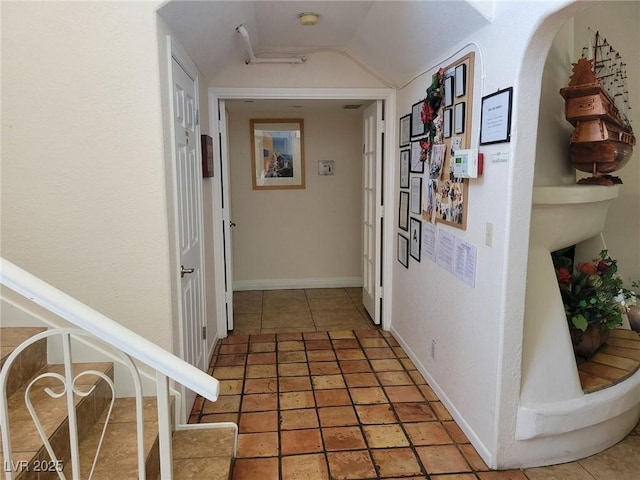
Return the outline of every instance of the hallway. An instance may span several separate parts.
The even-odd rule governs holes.
[[[335,330],[330,324],[316,325],[313,314],[331,308],[331,297],[336,299],[333,306],[335,318],[344,317],[351,307],[358,311],[357,289],[321,289],[280,292],[246,292],[246,306],[236,297],[240,311],[253,310],[253,321],[253,327],[242,325],[243,316],[237,320],[239,327],[263,332],[232,335],[219,342],[211,362],[210,373],[221,381],[221,397],[214,403],[198,398],[189,423],[231,421],[239,424],[239,447],[234,469],[234,480],[422,479],[461,480],[634,480],[640,460],[640,425],[622,442],[602,453],[580,461],[551,467],[504,471],[490,471],[433,391],[390,333],[372,328],[345,329],[337,319]],[[298,314],[292,314],[282,302],[272,299],[279,296],[297,299]],[[291,332],[284,319],[295,319],[298,315],[303,332]]]
[[[349,330],[375,328],[362,302],[362,288],[323,288],[321,289],[300,289],[253,291],[242,291],[234,292],[234,334],[279,333],[295,333],[334,330]]]

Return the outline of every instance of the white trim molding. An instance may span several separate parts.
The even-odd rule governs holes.
[[[272,279],[250,280],[239,280],[233,282],[233,291],[260,290],[293,289],[314,288],[332,288],[361,287],[363,282],[361,277],[342,277],[338,278],[313,278],[291,279]]]
[[[396,172],[397,140],[396,90],[392,88],[263,88],[209,87],[210,115],[217,110],[217,101],[228,99],[319,99],[384,100],[384,117],[387,127],[385,131],[384,150],[383,188],[385,193],[383,201],[383,233],[382,272],[384,291],[393,292],[393,265],[395,261],[395,223],[394,219],[397,205],[394,197]],[[389,330],[391,326],[392,297],[389,293],[383,298],[381,314],[381,325],[384,330]],[[249,284],[233,281],[234,290],[287,288],[272,286],[276,283]],[[320,288],[334,285],[316,283],[302,284],[304,279],[294,281],[297,288]],[[224,280],[219,269],[216,284],[223,284]],[[221,233],[216,229],[213,236],[220,242]],[[360,279],[358,285],[350,285],[340,284],[340,286],[362,286]]]

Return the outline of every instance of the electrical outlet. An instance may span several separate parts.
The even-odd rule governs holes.
[[[492,246],[493,244],[493,224],[487,221],[486,225],[485,238],[485,242],[487,246]]]

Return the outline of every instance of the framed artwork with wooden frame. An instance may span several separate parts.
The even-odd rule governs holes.
[[[203,177],[214,177],[214,169],[213,146],[213,139],[208,135],[203,134],[201,137],[201,143],[202,165]]]
[[[252,174],[253,190],[284,189],[305,189],[304,134],[303,119],[250,119]]]

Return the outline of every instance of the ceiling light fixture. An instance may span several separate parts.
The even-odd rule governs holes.
[[[319,15],[317,13],[311,12],[304,12],[298,15],[298,17],[301,25],[306,26],[313,26],[317,24],[319,19]]]

